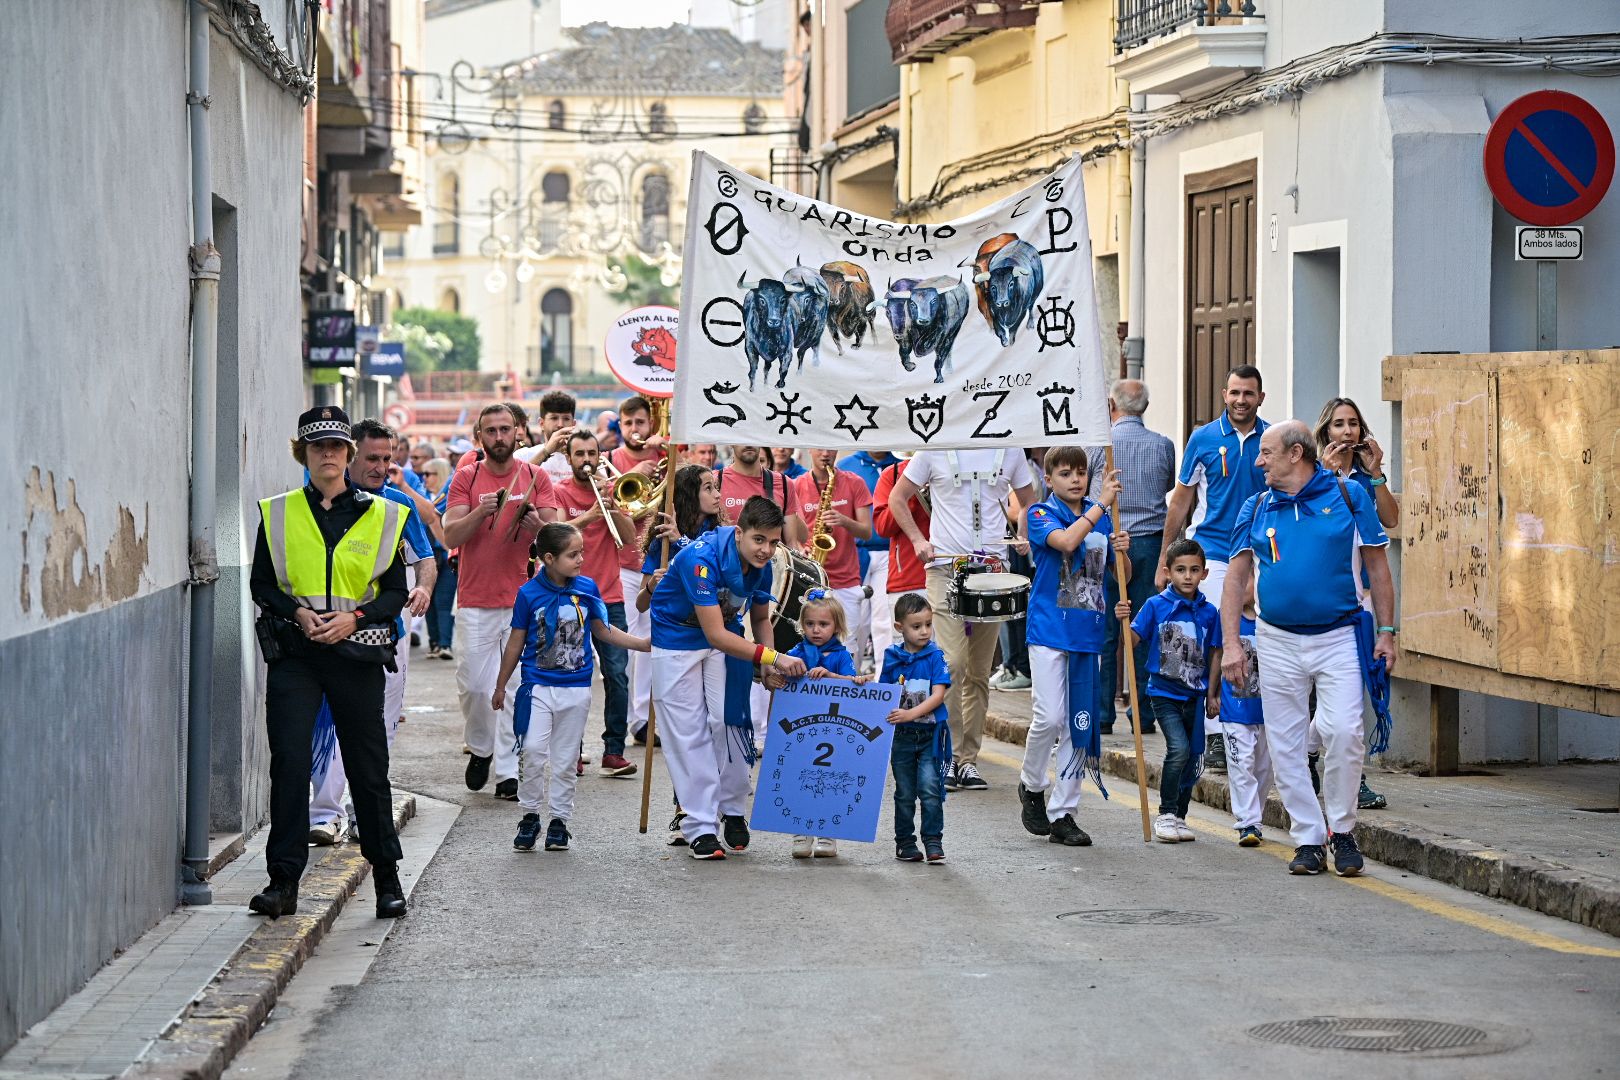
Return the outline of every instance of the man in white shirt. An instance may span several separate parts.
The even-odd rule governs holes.
[[[1006,508],[1009,494],[1016,495],[1020,508],[1035,503],[1033,475],[1023,451],[1015,449],[975,449],[971,450],[927,450],[915,455],[895,484],[889,500],[890,513],[927,569],[927,594],[933,610],[937,637],[953,680],[946,701],[955,756],[945,781],[946,789],[981,790],[988,787],[975,766],[983,736],[988,700],[988,680],[998,638],[994,624],[969,624],[949,613],[947,593],[951,580],[951,557],[980,552],[1006,557]],[[930,536],[923,535],[906,504],[927,487],[931,518]],[[1018,545],[1025,550],[1022,512],[1017,523]]]
[[[567,456],[568,439],[575,427],[576,402],[573,396],[563,390],[551,390],[543,396],[540,403],[540,443],[517,451],[512,456],[521,461],[539,464],[554,484],[573,480],[574,473]]]

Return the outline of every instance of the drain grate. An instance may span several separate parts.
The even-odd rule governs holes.
[[[1206,926],[1230,922],[1232,917],[1221,913],[1159,909],[1097,909],[1062,913],[1056,917],[1097,925],[1130,926]]]
[[[1401,1053],[1441,1052],[1477,1048],[1491,1037],[1487,1030],[1459,1024],[1421,1019],[1316,1017],[1308,1019],[1267,1023],[1248,1029],[1250,1035],[1265,1042],[1310,1048]]]

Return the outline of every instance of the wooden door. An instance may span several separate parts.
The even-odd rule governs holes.
[[[1257,361],[1255,334],[1257,234],[1256,207],[1256,163],[1252,160],[1211,172],[1186,177],[1186,333],[1184,415],[1186,433],[1218,416],[1224,408],[1222,397],[1226,375],[1231,368]]]

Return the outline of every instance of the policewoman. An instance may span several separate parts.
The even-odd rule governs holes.
[[[270,884],[250,901],[250,909],[273,918],[296,912],[298,883],[306,864],[312,728],[323,697],[329,702],[351,790],[363,854],[372,865],[379,918],[403,916],[406,906],[396,867],[402,853],[393,822],[384,715],[384,671],[394,658],[393,624],[407,601],[406,573],[399,549],[408,509],[370,494],[350,483],[345,472],[356,451],[347,415],[339,407],[319,406],[301,415],[291,453],[309,471],[309,485],[260,502],[262,517],[250,580],[252,598],[262,612],[256,629],[268,666],[266,714],[271,761],[271,826],[266,855]]]

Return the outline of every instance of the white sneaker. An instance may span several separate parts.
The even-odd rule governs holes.
[[[836,858],[838,853],[836,839],[826,837],[816,837],[813,844],[813,853],[815,858]]]
[[[1154,821],[1153,832],[1156,840],[1166,843],[1178,843],[1181,839],[1180,833],[1176,826],[1176,820],[1174,816],[1169,814],[1161,814]]]
[[[330,846],[336,843],[339,833],[338,825],[334,823],[318,823],[311,826],[308,833],[308,843],[317,846]]]
[[[1011,672],[1007,668],[1003,667],[998,669],[987,679],[987,684],[990,689],[1001,689],[1001,683],[1011,676]]]
[[[811,858],[813,851],[813,838],[809,836],[794,836],[792,844],[792,859],[802,859]]]
[[[1189,842],[1196,841],[1197,837],[1195,833],[1188,825],[1185,818],[1179,817],[1174,819],[1175,827],[1179,840],[1183,842]]]

